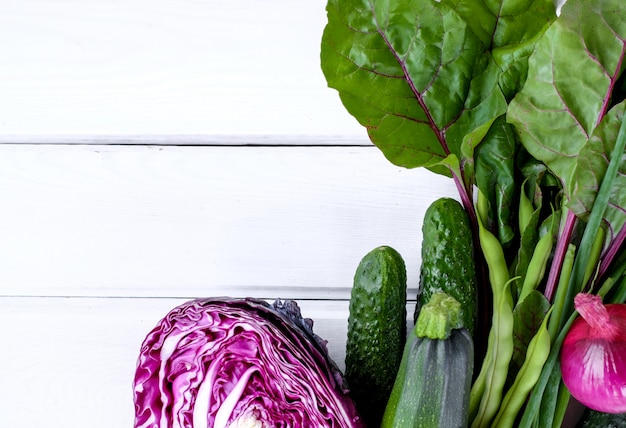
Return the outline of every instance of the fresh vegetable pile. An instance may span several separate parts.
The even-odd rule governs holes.
[[[321,65],[329,86],[337,90],[346,109],[366,128],[370,138],[391,163],[408,168],[423,167],[453,179],[470,224],[477,278],[476,322],[473,338],[476,349],[476,363],[466,423],[474,427],[557,427],[562,425],[571,394],[586,406],[603,412],[624,413],[626,401],[626,359],[622,350],[626,337],[623,311],[611,309],[610,303],[622,305],[626,298],[626,191],[626,129],[623,121],[626,105],[626,3],[621,0],[569,0],[557,9],[551,0],[328,0],[328,22],[322,38]],[[426,253],[422,273],[431,282],[438,277],[427,272],[432,254]],[[574,304],[592,295],[593,310]],[[577,308],[589,325],[581,335]],[[424,247],[444,245],[432,240],[426,229]],[[464,286],[449,283],[442,279],[444,291]],[[455,264],[456,250],[448,251],[446,256]],[[421,284],[421,293],[434,285]]]

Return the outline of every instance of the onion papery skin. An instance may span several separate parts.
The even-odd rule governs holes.
[[[325,343],[312,332],[312,321],[303,319],[294,301],[276,302],[271,306],[264,301],[253,299],[212,298],[189,301],[171,310],[147,336],[142,345],[134,380],[135,428],[195,428],[251,426],[258,427],[342,427],[359,428],[364,426],[349,395],[343,376],[328,356]]]
[[[582,317],[578,317],[572,325],[562,345],[560,360],[563,380],[573,397],[589,408],[595,410],[606,413],[626,413],[626,304],[609,304],[604,306],[609,314],[610,328],[600,331],[597,327],[593,327]]]

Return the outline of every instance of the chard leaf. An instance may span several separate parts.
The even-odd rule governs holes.
[[[484,45],[489,47],[495,65],[498,69],[498,86],[508,101],[519,90],[525,80],[528,67],[528,59],[534,48],[535,43],[556,17],[553,0],[508,0],[502,1],[448,0],[448,4],[462,16]],[[491,206],[490,218],[494,231],[502,244],[507,244],[514,238],[515,230],[511,223],[514,217],[515,197],[515,165],[514,160],[518,146],[511,126],[498,118],[478,146],[475,155],[469,150],[464,158],[475,160],[475,181],[483,193],[488,196]]]
[[[491,51],[496,64],[501,70],[499,83],[507,99],[511,97],[518,91],[525,79],[527,68],[527,60],[533,50],[535,42],[541,36],[556,17],[555,8],[552,0],[487,0],[483,1],[469,0],[447,0],[453,7],[468,23],[472,30]]]
[[[463,165],[471,160],[468,156],[487,131],[494,119],[506,111],[506,101],[497,86],[499,72],[481,39],[476,36],[466,21],[447,3],[428,0],[391,1],[379,0],[330,0],[327,7],[328,21],[322,39],[321,62],[323,71],[329,86],[337,89],[345,107],[368,131],[370,138],[393,164],[409,168],[424,166],[436,172],[450,175],[450,170],[440,163],[451,154],[455,155]]]
[[[447,0],[447,2],[468,22],[473,32],[480,38],[483,43],[493,49],[502,47],[518,45],[534,38],[543,31],[546,25],[556,18],[554,5],[552,0]]]
[[[517,304],[513,312],[514,318],[513,336],[514,340],[514,351],[512,361],[514,365],[513,372],[517,372],[524,362],[529,342],[539,329],[551,305],[540,291],[533,290],[523,301]]]
[[[621,0],[590,1],[586,0],[569,0],[562,8],[560,16],[541,37],[529,59],[528,75],[525,85],[509,105],[508,120],[514,124],[523,145],[537,159],[544,162],[565,187],[567,192],[570,188],[570,181],[580,153],[587,141],[606,113],[611,101],[612,91],[620,75],[625,52],[626,22],[623,18],[626,11],[626,4]]]
[[[573,176],[570,209],[581,218],[587,219],[599,192],[601,184],[606,175],[610,160],[616,144],[618,134],[623,121],[626,109],[626,102],[621,102],[609,111],[600,124],[594,131],[585,146],[581,151]],[[623,190],[626,186],[626,156],[622,153],[617,173],[612,184],[608,204],[603,216],[604,223],[608,230],[608,240],[611,241],[626,222],[626,194]]]
[[[481,190],[488,198],[494,206],[490,207],[490,221],[493,225],[492,230],[496,230],[499,241],[503,244],[509,243],[513,239],[515,232],[511,222],[514,218],[512,210],[512,198],[516,196],[515,167],[514,163],[517,144],[511,126],[505,122],[504,116],[500,116],[493,124],[483,142],[476,148],[476,183]]]

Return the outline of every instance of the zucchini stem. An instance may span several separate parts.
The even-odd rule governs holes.
[[[457,300],[443,292],[433,293],[431,298],[423,307],[420,311],[415,328],[415,332],[416,336],[422,338],[437,339],[446,340],[450,335],[452,330],[463,327],[461,315],[461,305]]]

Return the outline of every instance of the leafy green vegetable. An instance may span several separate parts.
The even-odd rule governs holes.
[[[442,165],[453,154],[461,165],[486,133],[494,120],[506,111],[506,100],[497,85],[499,70],[490,56],[486,54],[486,46],[465,21],[448,3],[425,0],[415,0],[399,2],[377,1],[331,0],[328,4],[328,22],[322,40],[322,69],[330,86],[338,90],[344,106],[368,131],[370,138],[394,164],[410,168],[424,166],[438,173],[452,175],[450,168]]]
[[[475,152],[476,172],[476,183],[481,190],[493,204],[490,217],[491,223],[496,225],[499,239],[505,245],[515,238],[514,219],[514,204],[513,200],[516,196],[516,182],[514,161],[517,149],[517,144],[512,126],[506,123],[504,115],[497,118],[492,125],[484,140],[477,148]]]
[[[507,151],[504,155],[508,157],[514,145],[503,146],[511,131],[501,122],[490,132],[494,120],[506,113],[507,101],[521,85],[525,78],[528,57],[536,40],[556,16],[551,0],[519,0],[500,3],[469,0],[448,0],[437,2],[430,0],[393,1],[381,0],[330,0],[327,7],[328,22],[322,38],[321,65],[329,86],[338,90],[344,106],[368,131],[370,138],[393,164],[409,168],[422,167],[454,178],[465,206],[471,211],[472,188],[476,181],[474,171],[474,151],[479,144],[492,144]],[[478,168],[479,186],[498,200],[493,205],[503,241],[510,241],[515,233],[510,226],[511,179],[513,170],[500,164],[488,163],[486,154]],[[498,179],[498,190],[493,194],[493,179],[494,173]]]
[[[608,112],[581,151],[572,179],[572,200],[570,207],[578,216],[586,218],[590,212],[609,165],[607,154],[613,151],[620,126],[623,121],[626,103],[622,102]],[[626,193],[618,190],[626,188],[626,162],[622,161],[619,167],[620,174],[615,178],[609,204],[603,217],[613,236],[623,227],[626,220]]]
[[[539,41],[529,60],[528,77],[524,86],[508,106],[508,120],[514,124],[523,145],[535,158],[545,163],[563,183],[566,191],[575,189],[571,181],[581,151],[607,112],[611,99],[611,92],[621,74],[624,55],[624,40],[626,36],[626,4],[620,0],[587,1],[571,0],[562,9],[562,14]]]
[[[529,342],[539,329],[550,307],[549,303],[541,293],[537,291],[533,291],[523,301],[518,303],[513,312],[514,319],[513,334],[514,351],[512,359],[514,366],[509,374],[514,376],[517,370],[523,365]]]
[[[574,318],[573,295],[582,290],[606,294],[612,301],[626,299],[626,257],[623,249],[626,238],[626,132],[626,3],[622,0],[568,0],[557,12],[551,0],[328,0],[328,22],[322,39],[321,66],[330,87],[337,89],[346,109],[367,129],[370,139],[393,164],[409,168],[423,167],[453,179],[473,223],[486,284],[478,293],[484,308],[489,301],[496,302],[505,278],[520,277],[512,288],[514,327],[507,334],[500,324],[485,317],[476,331],[491,329],[480,373],[492,373],[490,377],[479,375],[473,387],[472,402],[489,411],[478,412],[471,427],[487,426],[501,403],[498,398],[503,379],[495,366],[507,368],[510,380],[521,367],[542,368],[530,393],[524,401],[525,388],[517,388],[516,402],[526,403],[517,418],[522,426],[560,426],[570,395],[562,385],[557,355],[564,336]],[[551,339],[549,358],[529,362],[528,343],[549,310],[552,314],[546,327]],[[514,351],[510,357],[498,351],[498,345],[514,340]],[[491,310],[498,316],[498,305]],[[498,387],[498,394],[488,393]]]

